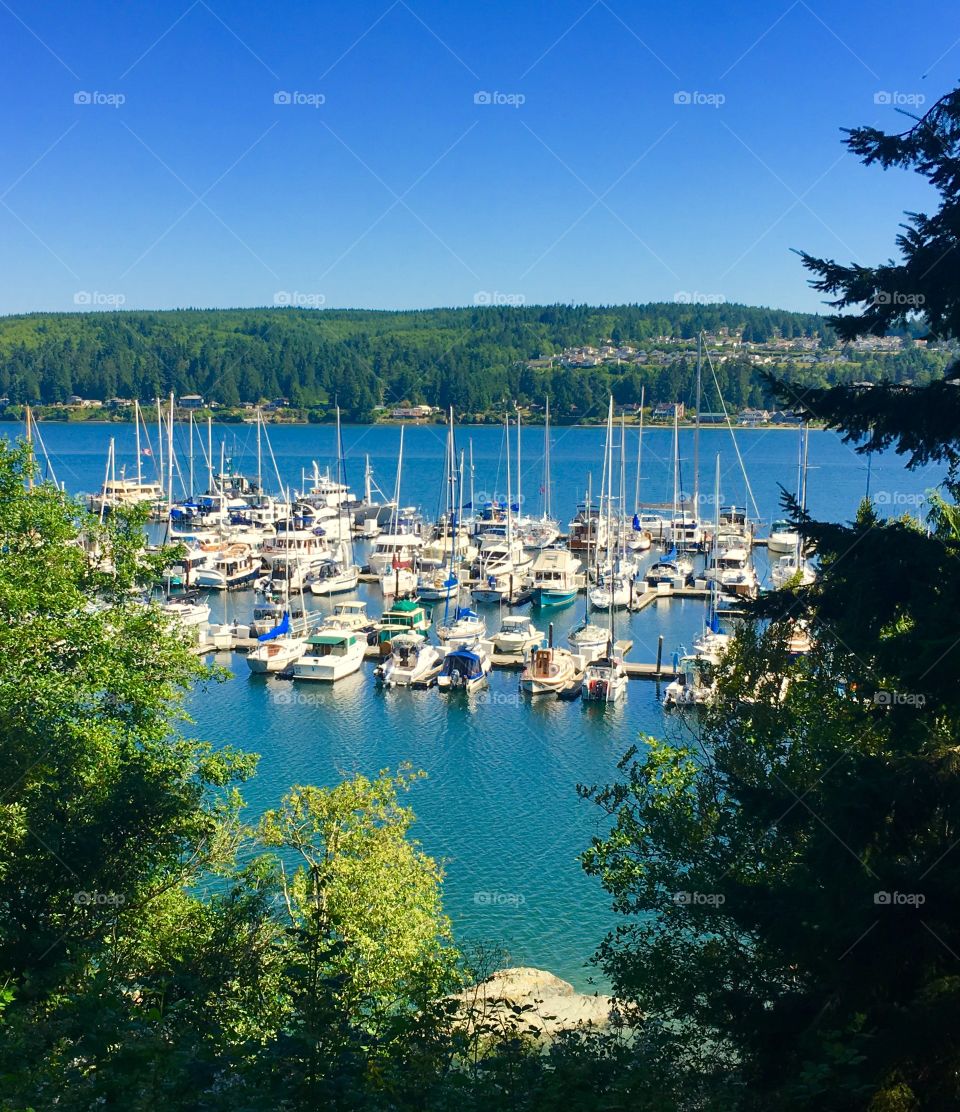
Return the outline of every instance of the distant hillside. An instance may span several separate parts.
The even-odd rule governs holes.
[[[824,319],[817,315],[738,305],[665,303],[606,307],[568,306],[479,307],[409,311],[262,309],[101,312],[0,317],[0,392],[14,403],[60,403],[73,394],[98,400],[194,393],[225,406],[283,397],[299,408],[328,407],[336,397],[349,419],[365,419],[376,405],[429,403],[472,414],[489,411],[508,398],[540,402],[548,393],[558,418],[584,412],[599,402],[613,384],[619,401],[632,401],[642,384],[651,403],[689,394],[690,366],[687,358],[639,369],[559,367],[547,359],[567,348],[611,342],[648,348],[670,348],[670,341],[724,329],[755,344],[779,337],[831,337]],[[731,359],[720,365],[721,386],[730,405],[756,404],[763,400],[754,369],[746,360]]]

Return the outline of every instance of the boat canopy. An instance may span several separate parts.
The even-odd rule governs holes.
[[[259,636],[258,641],[262,642],[266,642],[287,634],[290,632],[290,613],[284,612],[281,622],[271,630],[266,633]]]
[[[468,607],[463,608],[457,607],[455,614],[455,621],[478,619],[478,615],[475,611]]]
[[[458,674],[468,680],[479,678],[484,674],[480,658],[476,653],[466,650],[458,650],[447,653],[443,660],[442,675],[447,676]]]

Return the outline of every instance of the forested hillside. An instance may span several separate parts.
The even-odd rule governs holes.
[[[349,418],[366,419],[377,405],[415,404],[454,405],[460,413],[484,413],[508,398],[541,401],[548,394],[558,418],[587,411],[613,391],[619,402],[637,401],[643,385],[649,402],[692,399],[692,353],[676,349],[701,331],[725,330],[749,343],[817,336],[830,345],[833,336],[822,316],[728,304],[661,304],[611,307],[566,306],[488,307],[410,311],[259,309],[38,314],[0,319],[0,391],[13,403],[57,404],[74,394],[100,400],[192,393],[226,406],[282,397],[299,408],[326,407],[336,398]],[[549,363],[549,358],[569,347],[600,344],[605,341],[676,352],[672,362],[582,368]],[[718,363],[720,386],[729,405],[759,404],[764,397],[755,366],[741,353]],[[820,367],[803,369],[804,377],[820,384],[877,373],[877,368],[840,373]],[[927,353],[917,352],[919,373],[938,369]]]

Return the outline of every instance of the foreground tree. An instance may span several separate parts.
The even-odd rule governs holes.
[[[893,445],[913,467],[937,460],[946,465],[942,491],[932,500],[929,531],[908,520],[881,520],[868,503],[848,527],[813,522],[792,507],[803,535],[820,556],[820,574],[812,586],[780,592],[755,610],[768,623],[760,636],[743,632],[727,660],[715,703],[697,729],[627,755],[620,784],[586,791],[614,816],[613,833],[596,841],[585,863],[608,886],[627,921],[603,946],[599,958],[619,991],[648,1010],[660,1055],[676,1065],[678,1104],[707,1083],[711,1106],[892,1110],[955,1107],[960,1099],[960,769],[956,755],[960,732],[960,536],[956,504],[960,439],[960,374],[957,369],[927,387],[885,386],[801,392],[791,383],[770,383],[783,402],[839,430],[866,452]],[[960,92],[953,92],[900,137],[860,128],[846,142],[865,162],[914,167],[938,189],[942,203],[934,216],[914,215],[898,240],[903,261],[875,268],[846,267],[804,255],[820,290],[837,294],[835,307],[863,306],[861,315],[839,315],[830,322],[845,337],[890,329],[923,313],[934,337],[960,338]],[[804,620],[815,643],[809,658],[791,661],[784,644],[795,621]]]

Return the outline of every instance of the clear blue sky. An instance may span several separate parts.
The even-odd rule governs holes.
[[[868,123],[899,129],[905,119],[874,99],[878,92],[937,99],[960,75],[960,10],[931,2],[628,3],[624,0],[458,3],[453,0],[255,3],[250,0],[169,3],[0,0],[3,54],[0,130],[0,312],[73,309],[78,301],[139,307],[268,305],[284,299],[325,305],[402,308],[473,303],[478,297],[601,303],[673,299],[679,294],[805,309],[820,305],[790,247],[868,264],[887,258],[902,210],[930,205],[927,188],[909,175],[864,169],[840,146],[840,127]],[[523,103],[474,103],[477,92],[525,99]],[[301,94],[324,103],[275,104],[277,93]],[[123,104],[74,102],[79,93],[124,98]],[[724,102],[675,104],[677,93]]]

